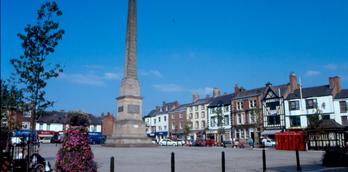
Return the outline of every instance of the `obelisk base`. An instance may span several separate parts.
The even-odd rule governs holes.
[[[121,120],[116,120],[112,137],[107,139],[105,144],[104,145],[104,146],[111,147],[155,147],[156,145],[152,143],[151,139],[146,136],[145,133],[145,125],[143,121],[142,120],[132,119],[125,119]]]

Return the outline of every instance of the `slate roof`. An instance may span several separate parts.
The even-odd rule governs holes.
[[[37,122],[40,123],[53,123],[66,124],[69,122],[70,116],[73,112],[53,111],[49,111],[51,112],[43,112],[45,113],[41,116],[40,117]],[[97,117],[91,114],[85,114],[89,117],[91,125],[96,125],[101,124],[101,117]]]
[[[335,99],[341,99],[348,98],[348,89],[343,89],[345,90],[341,90],[335,97]]]
[[[317,97],[326,96],[331,95],[332,91],[332,90],[329,85],[321,85],[323,86],[310,87],[306,88],[302,88],[302,98]],[[293,99],[300,99],[300,89],[298,89],[293,92],[295,93],[290,93],[286,99],[288,100]]]
[[[263,94],[265,87],[260,87],[262,88],[258,88],[249,90],[241,91],[237,93],[234,94],[236,95],[232,98],[236,99],[240,99],[249,97],[258,96],[262,94]]]
[[[170,111],[171,112],[181,112],[185,111],[187,107],[191,105],[191,103],[187,103],[189,104],[184,104],[179,106],[179,107],[175,109]]]
[[[194,106],[199,105],[206,104],[210,103],[213,99],[213,97],[207,97],[209,98],[200,99],[195,102],[192,103],[187,106]]]
[[[155,115],[165,114],[177,108],[175,108],[175,105],[178,104],[178,101],[174,101],[172,102],[166,103],[164,102],[162,106],[158,106],[160,107],[160,110],[154,109],[149,112],[148,115],[147,115],[142,118],[157,116]],[[164,110],[164,107],[168,107],[168,110]]]
[[[320,120],[318,124],[318,128],[320,128],[320,129],[325,131],[330,130],[344,130],[345,128],[345,126],[341,125],[338,123],[333,119],[328,119],[330,120]],[[308,130],[311,131],[311,129]]]
[[[211,103],[210,103],[208,107],[216,107],[222,105],[230,105],[231,103],[232,97],[233,99],[235,95],[233,92],[232,94],[222,95],[224,96],[219,96],[215,98],[214,97]]]

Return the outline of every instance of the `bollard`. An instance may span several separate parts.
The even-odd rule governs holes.
[[[302,169],[300,165],[299,152],[298,147],[296,150],[296,157],[297,167],[297,171],[302,171]]]
[[[112,155],[110,162],[110,172],[114,172],[115,171],[114,168],[114,163],[115,159]]]
[[[265,149],[263,146],[262,153],[263,167],[263,172],[267,171],[266,170],[266,158]]]
[[[175,155],[173,151],[171,154],[171,172],[175,172]]]
[[[222,165],[222,172],[225,172],[225,152],[223,151],[221,155],[221,160],[222,162],[221,161]]]

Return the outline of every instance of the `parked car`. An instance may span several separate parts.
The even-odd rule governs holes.
[[[39,140],[40,143],[51,143],[51,137],[40,137]]]
[[[267,138],[268,139],[265,138],[263,139],[262,140],[262,144],[266,147],[274,147],[275,145],[275,141],[271,139]]]
[[[206,146],[206,144],[207,146],[206,141],[202,140],[196,140],[193,144],[193,146]]]
[[[103,136],[101,132],[89,132],[88,135],[89,143],[92,144],[104,144],[106,140],[106,136],[104,134]]]
[[[217,142],[214,140],[207,140],[206,143],[207,146],[217,146]]]
[[[179,142],[174,141],[170,139],[163,139],[161,140],[160,140],[159,144],[162,146],[175,146],[179,145]]]

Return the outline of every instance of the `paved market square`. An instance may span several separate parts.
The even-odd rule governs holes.
[[[179,172],[185,171],[192,172],[217,172],[221,171],[221,152],[224,151],[226,156],[226,172],[237,172],[242,171],[251,172],[262,171],[262,153],[261,149],[241,149],[214,147],[164,147],[142,148],[115,148],[105,147],[98,145],[92,145],[95,160],[98,164],[98,171],[104,172],[106,171],[110,171],[110,157],[115,155],[115,172],[135,172],[139,171],[144,172],[170,172],[170,156],[171,152],[175,152],[175,169]],[[295,151],[278,151],[271,149],[267,149],[266,153],[267,163],[267,171],[296,171],[296,166]],[[310,151],[308,152],[300,152],[300,160],[303,171],[348,171],[348,168],[325,168],[321,165],[322,151]],[[61,145],[49,144],[42,144],[40,148],[40,154],[50,161],[53,168],[54,166],[55,155]]]

